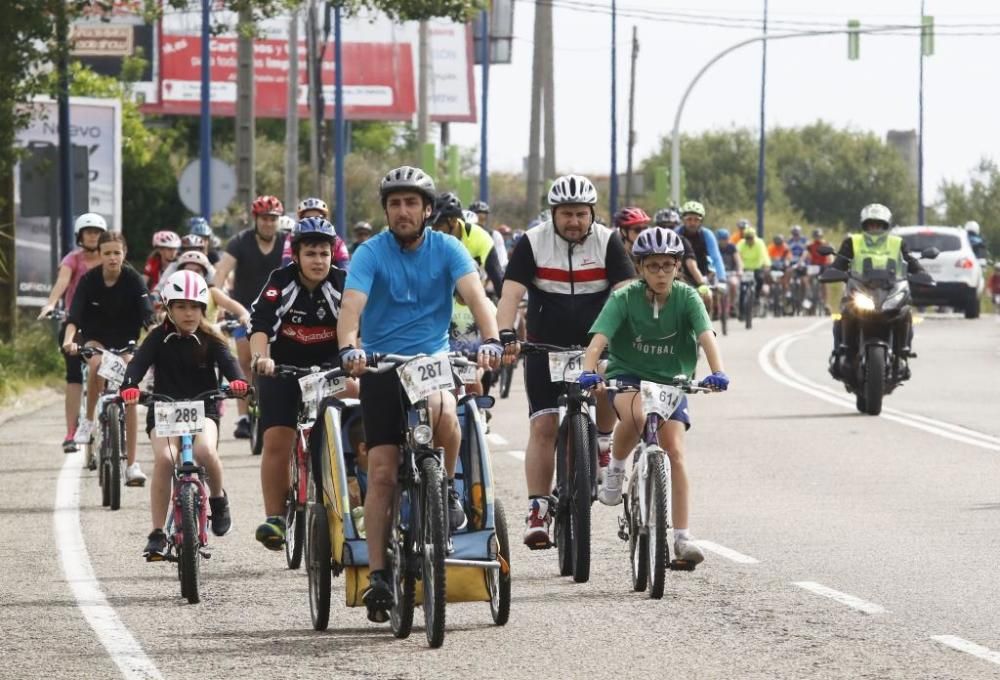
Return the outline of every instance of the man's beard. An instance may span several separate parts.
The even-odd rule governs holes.
[[[263,234],[259,229],[255,229],[257,238],[268,243],[272,242],[275,238],[275,234],[271,234],[270,236]]]

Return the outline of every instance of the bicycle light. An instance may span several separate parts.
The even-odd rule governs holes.
[[[419,424],[413,430],[413,439],[417,444],[422,446],[430,444],[433,436],[431,427],[426,424]]]

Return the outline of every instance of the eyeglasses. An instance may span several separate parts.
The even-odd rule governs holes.
[[[662,264],[652,263],[644,263],[643,268],[647,271],[654,274],[661,273],[668,273],[676,269],[677,265],[676,263],[666,263]]]

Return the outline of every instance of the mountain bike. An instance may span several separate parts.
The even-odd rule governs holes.
[[[135,353],[135,342],[131,342],[123,349],[104,349],[97,347],[84,347],[80,349],[80,356],[87,360],[94,356],[101,355],[101,365],[97,372],[105,381],[105,389],[98,399],[96,407],[98,423],[95,440],[91,447],[97,449],[96,465],[98,472],[98,482],[101,488],[102,506],[115,510],[120,509],[121,501],[122,480],[127,463],[125,409],[118,394],[118,390],[124,378],[127,365],[123,355]]]
[[[756,307],[756,284],[755,275],[753,271],[746,270],[742,272],[740,284],[740,317],[744,322],[746,329],[751,330]]]

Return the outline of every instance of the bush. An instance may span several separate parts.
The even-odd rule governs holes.
[[[13,396],[31,384],[54,378],[63,372],[63,360],[50,329],[33,324],[18,333],[13,343],[0,343],[0,402]]]

